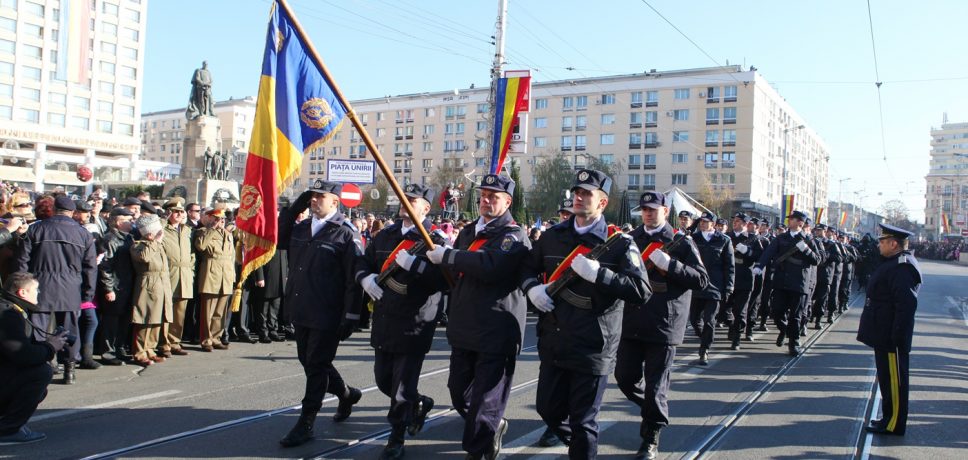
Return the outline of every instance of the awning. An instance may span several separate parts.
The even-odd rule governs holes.
[[[36,182],[36,176],[35,176],[32,168],[26,167],[0,166],[0,179],[11,182],[32,183]]]

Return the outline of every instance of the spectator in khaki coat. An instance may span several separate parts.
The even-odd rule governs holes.
[[[200,338],[202,350],[210,353],[213,349],[225,350],[229,347],[220,340],[224,329],[223,319],[226,313],[227,302],[233,291],[236,274],[235,265],[235,252],[234,239],[231,233],[225,229],[225,210],[217,208],[206,212],[206,226],[196,231],[194,246],[200,261],[197,275],[199,279],[198,290],[200,298]]]
[[[165,357],[156,355],[155,351],[164,324],[170,322],[172,317],[172,294],[169,277],[168,261],[163,244],[164,230],[161,222],[156,215],[145,214],[137,220],[137,226],[143,235],[131,247],[132,262],[135,272],[132,323],[135,329],[135,336],[133,352],[135,363],[144,366],[165,361]]]
[[[173,355],[188,355],[181,345],[188,302],[194,297],[195,254],[192,248],[191,234],[193,229],[186,223],[187,218],[184,198],[176,197],[166,203],[163,207],[169,213],[167,223],[164,227],[165,236],[163,243],[168,260],[169,275],[172,294],[173,314],[171,323],[164,326],[161,335],[159,343],[161,354],[167,358]]]

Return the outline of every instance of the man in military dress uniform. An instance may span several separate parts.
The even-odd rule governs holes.
[[[831,227],[827,227],[826,236],[831,242],[831,247],[834,252],[830,255],[836,255],[835,259],[831,262],[833,269],[830,281],[831,285],[828,293],[827,300],[826,311],[831,315],[836,311],[839,305],[839,287],[843,274],[846,258],[843,248],[837,237],[837,229]]]
[[[678,213],[678,231],[691,232],[691,228],[695,217],[689,210],[683,210]]]
[[[827,313],[828,323],[833,321],[827,309],[827,302],[830,292],[834,270],[834,264],[840,259],[833,241],[826,237],[827,226],[823,224],[819,224],[814,228],[815,238],[822,247],[826,255],[818,266],[817,271],[817,284],[811,299],[811,317],[815,324],[813,328],[818,330],[822,328],[821,323],[824,314]]]
[[[574,211],[573,209],[574,203],[572,198],[563,199],[559,208],[557,212],[559,218],[562,222],[569,219],[572,215]]]
[[[709,277],[709,283],[705,288],[694,293],[690,310],[690,321],[694,330],[700,337],[699,364],[708,364],[708,351],[714,341],[715,317],[721,301],[731,295],[734,289],[735,271],[733,248],[728,237],[713,228],[716,218],[711,212],[706,211],[701,214],[699,225],[693,238]]]
[[[770,303],[772,294],[772,268],[768,267],[764,267],[764,272],[760,274],[762,281],[760,292],[760,303],[757,316],[759,317],[760,323],[756,330],[760,332],[768,332],[767,321],[771,316],[771,307]],[[757,228],[758,236],[763,240],[764,248],[769,246],[775,236],[771,231],[768,217],[764,217],[760,221]]]
[[[881,224],[881,234],[878,245],[881,261],[872,274],[867,284],[866,293],[867,297],[860,321],[857,339],[874,349],[877,378],[882,398],[881,410],[883,418],[870,421],[866,431],[882,434],[904,435],[908,413],[909,369],[909,359],[912,343],[918,292],[923,279],[917,261],[908,249],[908,239],[913,233],[897,227]]]
[[[479,219],[460,230],[453,249],[439,246],[426,254],[430,261],[448,270],[456,283],[451,292],[447,338],[452,348],[448,386],[454,407],[465,420],[462,445],[469,458],[497,458],[503,438],[509,424],[503,416],[508,399],[517,356],[521,350],[527,306],[524,295],[519,289],[517,270],[528,256],[530,245],[526,232],[513,221],[510,210],[515,183],[508,178],[493,174],[483,176],[480,184]]]
[[[762,302],[762,294],[764,282],[764,275],[757,275],[752,273],[752,265],[748,266],[753,282],[753,286],[747,310],[747,323],[745,333],[745,337],[747,341],[754,341],[753,332],[758,319],[761,315],[761,311],[766,308]],[[769,241],[761,236],[758,231],[760,220],[757,218],[750,218],[746,226],[749,241],[754,244],[745,244],[750,248],[754,248],[758,246],[760,250],[759,254],[735,254],[736,258],[742,257],[752,259],[752,264],[756,262],[769,243]],[[737,266],[741,263],[737,259]]]
[[[799,309],[804,305],[809,283],[809,266],[820,263],[820,256],[810,248],[803,235],[802,229],[807,216],[802,211],[793,211],[789,216],[789,231],[779,234],[766,249],[753,269],[755,274],[763,273],[764,267],[773,267],[772,295],[771,306],[775,323],[779,330],[776,346],[781,347],[786,336],[790,339],[788,351],[791,356],[797,356],[801,351],[799,345],[800,313]]]
[[[362,394],[360,390],[347,386],[333,364],[339,342],[349,337],[359,321],[362,304],[362,291],[354,275],[359,272],[362,261],[362,242],[356,228],[338,211],[342,184],[317,179],[308,190],[300,195],[283,217],[279,233],[279,247],[288,251],[290,266],[288,284],[285,293],[285,305],[295,330],[298,358],[306,375],[306,387],[300,416],[294,427],[280,442],[285,448],[300,445],[312,439],[315,420],[326,392],[334,395],[340,400],[333,420],[340,423],[351,415],[353,405],[360,401]],[[295,218],[309,207],[312,217],[296,223]]]
[[[643,225],[629,233],[640,249],[648,273],[652,294],[646,303],[629,303],[624,310],[621,340],[618,348],[615,378],[620,389],[627,398],[641,408],[642,421],[640,431],[643,440],[636,458],[653,459],[657,456],[659,431],[669,424],[667,396],[676,347],[683,342],[689,310],[692,291],[704,289],[710,280],[691,236],[684,232],[676,233],[667,221],[669,210],[666,196],[660,192],[646,192],[640,196],[638,208],[641,212]]]
[[[747,322],[754,289],[754,277],[752,273],[752,267],[762,253],[764,248],[761,241],[755,234],[751,235],[746,229],[751,217],[741,212],[734,215],[732,219],[732,230],[726,234],[732,242],[734,251],[735,273],[735,287],[733,293],[726,302],[727,307],[731,309],[733,319],[730,324],[729,335],[731,342],[731,349],[736,350],[740,349],[740,339],[745,332],[748,339],[749,337]]]
[[[537,241],[521,274],[521,287],[540,314],[537,326],[540,367],[535,407],[546,424],[569,443],[569,456],[573,458],[596,458],[598,446],[598,424],[596,420],[610,373],[614,371],[616,354],[620,337],[624,302],[643,304],[652,294],[643,270],[641,256],[632,238],[621,233],[610,235],[603,213],[607,203],[612,180],[601,171],[581,169],[572,187],[574,216],[550,229]]]
[[[415,435],[421,430],[427,415],[434,406],[434,399],[418,393],[417,387],[423,361],[432,344],[438,316],[440,292],[448,287],[439,267],[428,260],[421,236],[409,214],[401,208],[398,221],[379,232],[366,246],[363,268],[355,275],[374,302],[370,342],[375,351],[374,371],[377,387],[392,400],[387,417],[392,429],[381,459],[403,458],[405,433]],[[418,184],[408,184],[403,191],[414,210],[417,219],[429,233],[433,227],[426,217],[430,211],[434,193],[432,189]],[[435,245],[445,244],[438,235],[434,241]]]
[[[845,252],[845,260],[839,288],[837,313],[841,314],[848,309],[849,298],[855,271],[855,265],[861,257],[856,248],[851,244],[847,234],[841,230],[838,234],[838,238]]]

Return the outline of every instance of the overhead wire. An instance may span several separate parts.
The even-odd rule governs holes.
[[[879,119],[882,154],[882,158],[886,169],[893,183],[898,184],[888,161],[886,145],[886,136],[884,124],[884,115],[881,88],[882,84],[879,74],[879,69],[876,48],[876,43],[873,22],[870,0],[867,0],[867,10],[870,33],[875,79],[875,84],[877,96]]]

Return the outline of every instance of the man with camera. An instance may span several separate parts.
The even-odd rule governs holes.
[[[45,438],[45,434],[33,432],[25,425],[47,393],[47,386],[52,378],[52,370],[48,362],[63,348],[70,338],[65,331],[47,335],[44,342],[32,340],[31,336],[36,328],[28,319],[28,312],[36,311],[39,292],[39,283],[30,273],[17,272],[7,278],[0,296],[0,445],[16,445],[39,441]]]

